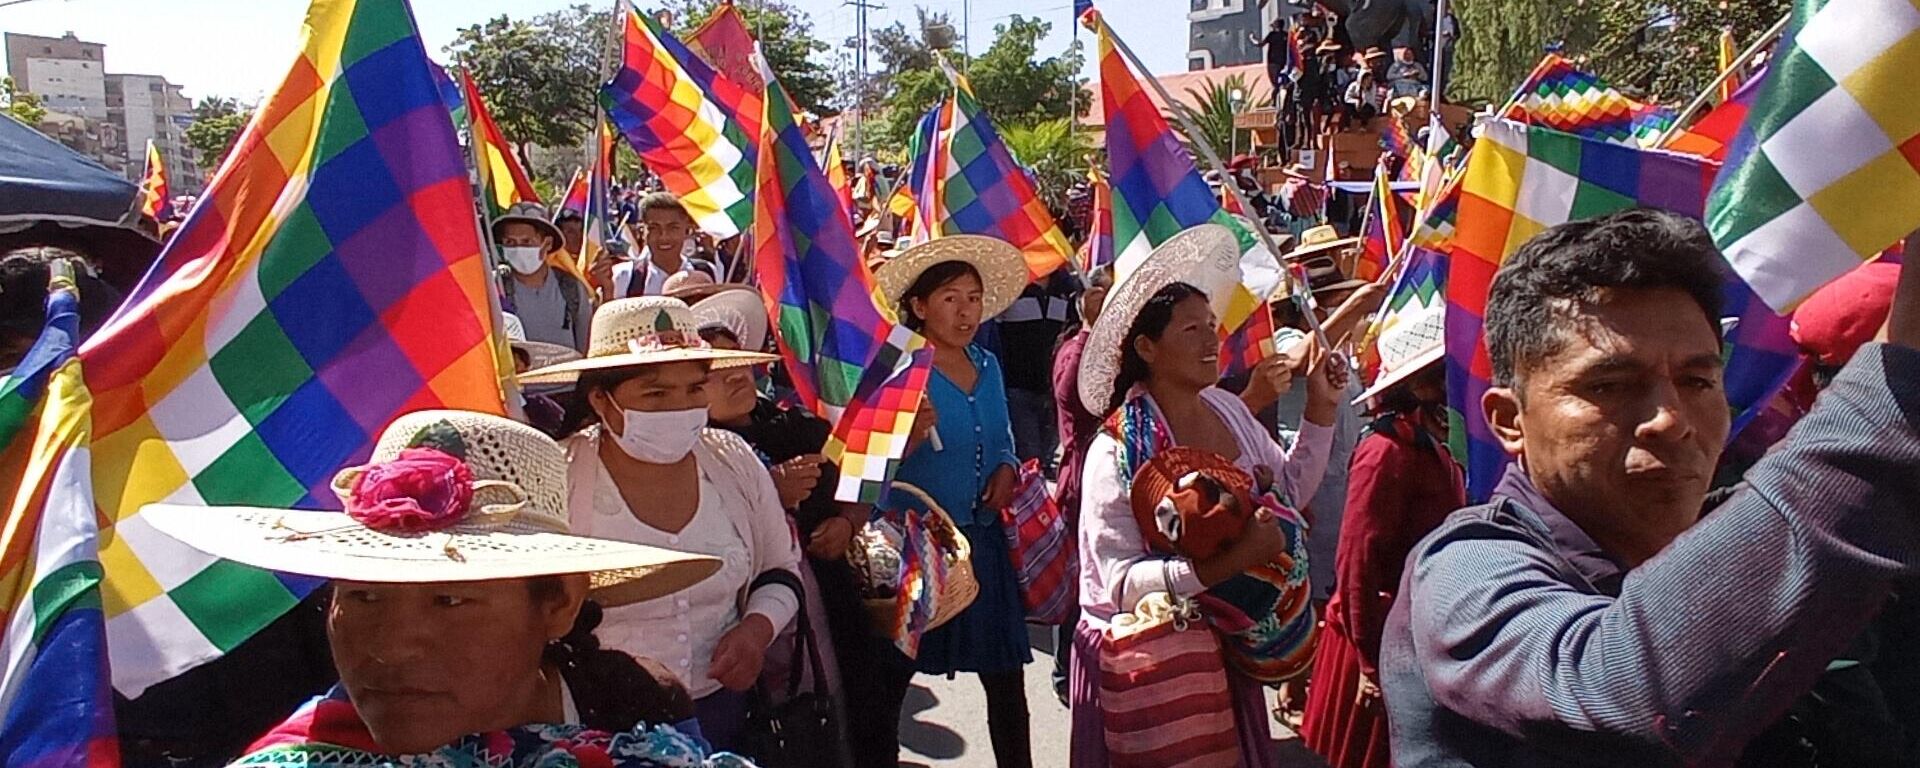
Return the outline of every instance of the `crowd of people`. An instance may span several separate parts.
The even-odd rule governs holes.
[[[725,257],[669,193],[635,199],[637,258],[614,252],[581,278],[552,265],[580,239],[537,205],[518,205],[493,222],[507,327],[525,400],[518,421],[466,412],[415,412],[387,426],[369,464],[343,468],[334,483],[347,513],[150,509],[155,528],[221,558],[334,583],[229,656],[119,705],[124,748],[134,764],[298,764],[317,755],[425,754],[514,765],[561,744],[681,764],[898,765],[903,700],[918,674],[978,678],[996,765],[1278,765],[1277,720],[1333,766],[1578,765],[1902,766],[1920,764],[1920,621],[1912,599],[1920,542],[1903,469],[1920,456],[1920,289],[1894,265],[1872,263],[1808,301],[1795,319],[1808,373],[1777,409],[1800,422],[1743,473],[1722,471],[1730,428],[1721,352],[1720,257],[1698,222],[1644,208],[1548,229],[1499,269],[1485,319],[1495,385],[1482,405],[1495,438],[1516,460],[1487,503],[1471,506],[1448,436],[1443,309],[1399,322],[1379,338],[1377,372],[1355,370],[1345,356],[1387,296],[1383,285],[1351,278],[1358,239],[1310,228],[1284,257],[1308,279],[1271,297],[1277,354],[1223,382],[1218,321],[1240,277],[1238,240],[1218,224],[1183,231],[1118,280],[1110,267],[1031,282],[1019,249],[991,237],[955,236],[899,247],[864,232],[878,295],[933,347],[932,371],[892,493],[873,506],[838,501],[826,422],[795,403],[758,290],[726,279]],[[975,592],[964,608],[913,637],[913,654],[874,620],[859,552],[903,496],[910,487],[961,536]],[[1057,695],[1070,710],[1070,754],[1035,755],[1025,668],[1034,661],[1019,555],[1002,516],[1034,482],[1059,506],[1075,544],[1071,611],[1051,650]],[[66,251],[36,247],[0,258],[6,349],[17,354],[34,325],[35,284]],[[798,754],[767,746],[787,680],[823,695]]]

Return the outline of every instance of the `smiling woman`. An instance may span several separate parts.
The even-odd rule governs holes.
[[[1217,225],[1202,225],[1170,238],[1110,294],[1089,338],[1082,358],[1079,394],[1087,409],[1106,418],[1086,454],[1080,513],[1080,618],[1069,678],[1073,718],[1072,767],[1166,764],[1174,754],[1132,752],[1145,728],[1138,718],[1109,717],[1105,704],[1124,714],[1134,701],[1164,694],[1164,689],[1142,687],[1153,675],[1106,674],[1101,660],[1111,658],[1106,639],[1114,627],[1124,625],[1148,594],[1164,593],[1176,603],[1209,594],[1212,605],[1231,604],[1242,626],[1253,616],[1287,640],[1245,645],[1229,634],[1222,638],[1237,664],[1228,669],[1217,652],[1172,659],[1146,652],[1150,664],[1199,664],[1190,680],[1214,679],[1232,695],[1231,712],[1205,711],[1230,726],[1214,730],[1215,741],[1203,745],[1205,730],[1181,745],[1192,755],[1206,754],[1255,768],[1277,764],[1260,683],[1244,671],[1289,668],[1311,651],[1313,614],[1306,604],[1304,525],[1293,511],[1262,508],[1216,552],[1194,558],[1152,548],[1133,507],[1135,478],[1157,454],[1179,447],[1210,456],[1256,480],[1256,496],[1275,495],[1284,505],[1313,496],[1324,474],[1332,435],[1332,403],[1345,384],[1324,358],[1311,367],[1307,416],[1293,450],[1284,452],[1238,397],[1216,387],[1220,344],[1215,309],[1239,280],[1238,246],[1231,232]],[[1233,589],[1276,561],[1288,564],[1284,578],[1262,581],[1254,591],[1270,601],[1235,600]]]

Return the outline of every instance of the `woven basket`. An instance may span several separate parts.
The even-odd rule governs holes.
[[[948,561],[947,578],[937,599],[934,615],[927,626],[928,630],[942,626],[968,607],[978,596],[980,589],[971,564],[971,544],[946,512],[922,490],[910,484],[895,481],[891,488],[916,495],[935,515],[935,520],[930,521],[927,529],[936,539],[936,543]],[[884,635],[889,631],[895,608],[895,597],[862,599],[873,623]],[[865,560],[862,552],[856,565]]]

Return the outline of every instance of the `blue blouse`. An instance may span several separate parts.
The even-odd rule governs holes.
[[[937,413],[938,449],[932,439],[924,441],[902,461],[895,479],[918,487],[934,499],[959,526],[998,522],[998,511],[975,513],[990,477],[1003,465],[1017,467],[1003,376],[996,357],[975,344],[965,350],[979,375],[972,393],[964,391],[936,367],[929,379],[928,394]]]

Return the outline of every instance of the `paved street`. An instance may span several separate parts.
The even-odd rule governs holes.
[[[951,679],[921,675],[907,695],[901,723],[902,765],[929,768],[993,768],[992,748],[987,730],[985,698],[976,678],[964,674]],[[1070,725],[1068,712],[1055,698],[1050,679],[1052,664],[1052,632],[1030,629],[1035,661],[1026,670],[1035,765],[1050,768],[1066,766]],[[1322,768],[1325,764],[1302,748],[1291,733],[1286,734],[1283,765]]]

